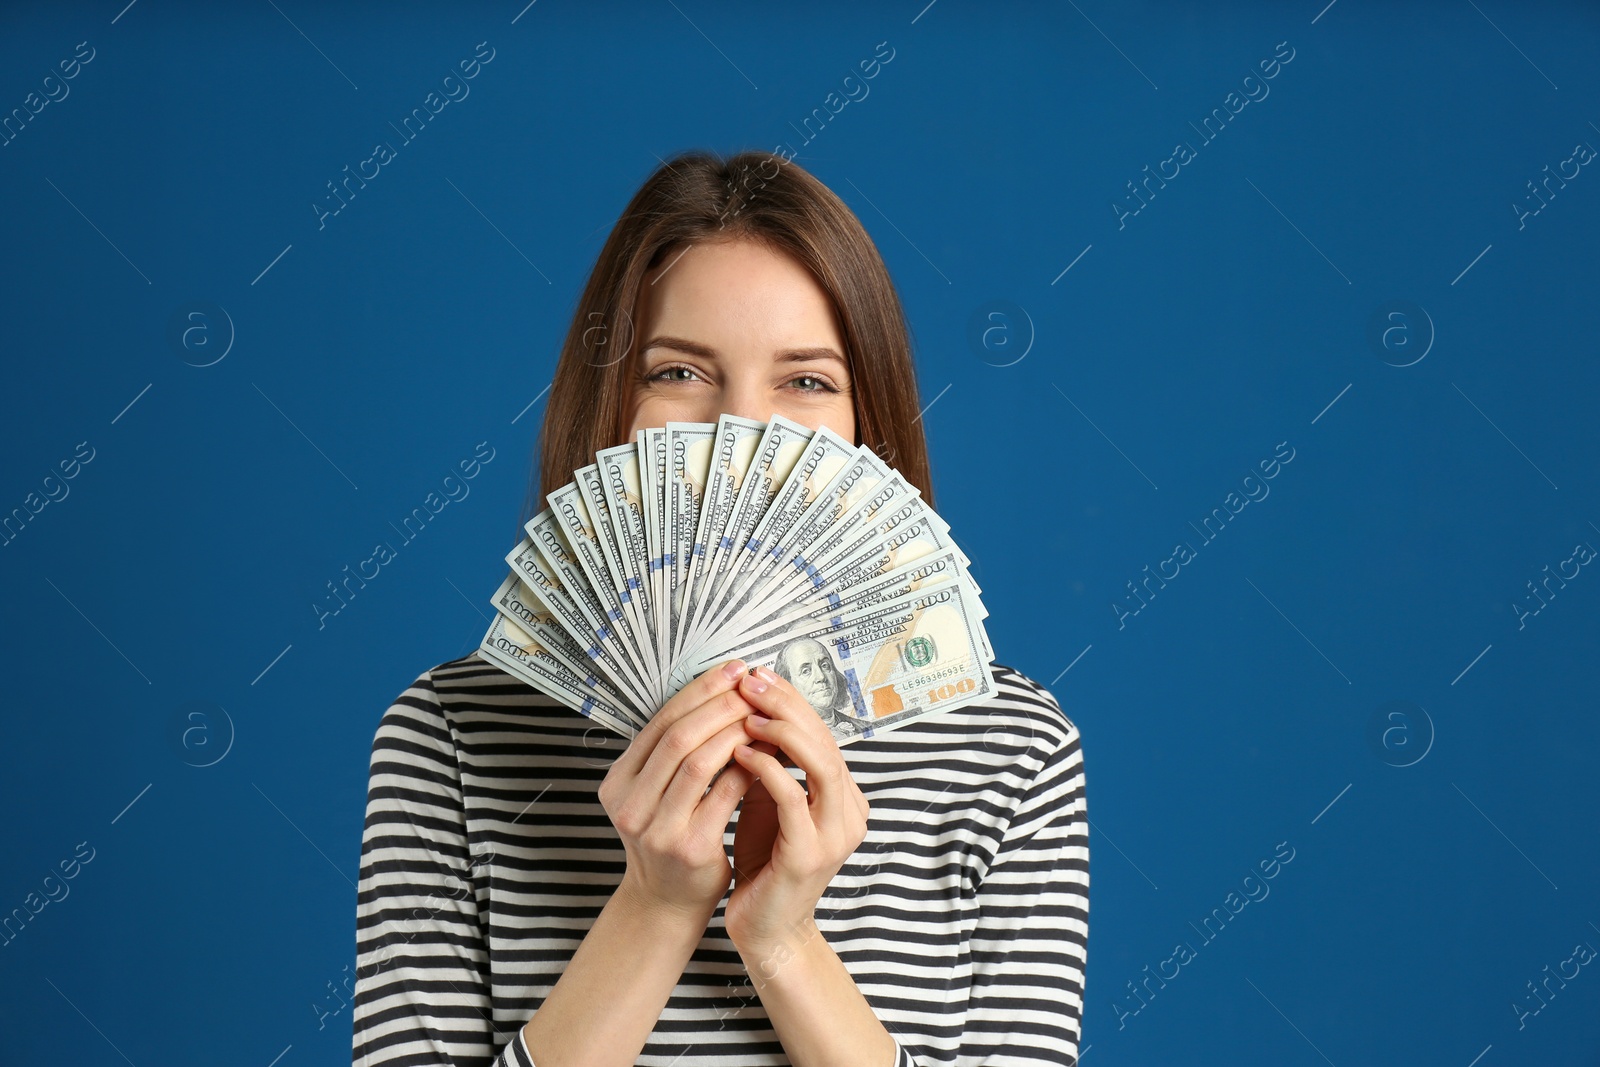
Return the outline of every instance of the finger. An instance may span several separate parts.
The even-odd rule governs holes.
[[[688,822],[713,780],[731,761],[734,748],[751,740],[742,720],[725,725],[681,760],[663,793],[661,803],[664,808],[671,810],[680,821]]]
[[[739,678],[743,676],[743,661],[730,660],[699,675],[665,703],[646,723],[615,763],[622,773],[630,777],[637,775],[668,729],[706,701],[735,687]]]
[[[746,700],[768,717],[767,721],[747,720],[746,727],[752,737],[773,742],[805,772],[818,822],[827,826],[841,826],[846,814],[857,806],[851,794],[857,791],[836,740],[814,711],[791,685],[761,667],[754,674],[741,678],[740,689]],[[764,673],[773,679],[766,682]]]
[[[819,714],[791,683],[764,666],[757,666],[738,677],[738,689],[742,696],[769,716],[793,721],[809,733],[821,739],[832,739],[832,732]]]
[[[707,701],[724,692],[731,691],[744,674],[744,661],[735,659],[703,672],[667,701],[634,737],[627,748],[614,764],[619,773],[629,778],[636,776],[669,728]]]
[[[804,848],[814,848],[817,842],[818,832],[809,810],[807,792],[772,755],[757,751],[750,746],[737,746],[734,751],[734,758],[756,776],[777,805],[780,834],[790,842]]]
[[[735,687],[717,694],[681,718],[664,732],[632,782],[629,795],[647,811],[659,807],[672,788],[685,761],[720,732],[732,726],[742,733],[742,722],[752,709]],[[713,774],[730,760],[732,746],[738,741],[728,740],[722,747],[721,759],[707,771],[703,760],[694,770],[696,778],[705,773],[698,792],[670,799],[686,811],[694,805],[684,800],[697,801]]]
[[[852,816],[864,815],[862,805],[864,800],[836,744],[818,740],[805,733],[794,723],[779,718],[760,723],[753,716],[744,724],[751,737],[772,742],[780,749],[779,757],[786,756],[804,772],[810,808],[818,828],[832,828],[848,834]]]
[[[759,780],[753,778],[751,787],[747,791],[742,802],[746,808],[752,804],[772,804],[771,797]],[[785,767],[793,765],[773,743],[753,740],[746,743],[755,751],[774,756]],[[731,765],[743,769],[736,759]]]
[[[629,784],[629,796],[637,793],[654,809],[678,772],[678,765],[722,728],[748,714],[751,706],[731,682],[697,707],[693,707],[668,726],[646,740],[645,754],[637,766],[625,766],[619,771]]]
[[[755,782],[755,775],[749,770],[734,762],[720,774],[693,813],[686,831],[707,839],[721,839],[739,803]]]

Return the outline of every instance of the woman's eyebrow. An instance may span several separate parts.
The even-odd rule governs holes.
[[[641,352],[657,347],[663,347],[709,359],[719,359],[718,353],[712,347],[690,340],[664,335],[652,338],[641,348]],[[789,349],[776,353],[774,359],[780,362],[792,362],[819,359],[832,359],[844,365],[847,361],[833,348],[824,346]]]

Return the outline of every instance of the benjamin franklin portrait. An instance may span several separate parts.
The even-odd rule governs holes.
[[[842,739],[864,732],[865,724],[846,710],[850,705],[848,686],[827,648],[817,640],[808,637],[791,640],[779,649],[774,671],[793,685],[829,726],[837,739]]]

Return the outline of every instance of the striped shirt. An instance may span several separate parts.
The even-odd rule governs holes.
[[[359,1067],[535,1067],[519,1031],[541,1005],[623,876],[625,850],[597,795],[598,784],[628,742],[472,654],[426,671],[383,714],[373,742],[359,881],[352,1062]],[[870,808],[867,836],[820,897],[815,922],[899,1047],[894,1067],[1072,1065],[1078,1058],[1087,929],[1088,833],[1079,732],[1046,689],[1013,669],[995,665],[996,695],[984,703],[928,716],[840,749]],[[636,1062],[647,1067],[789,1064],[726,928],[720,903]],[[736,813],[724,839],[731,862]]]

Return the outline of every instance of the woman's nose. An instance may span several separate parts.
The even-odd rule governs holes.
[[[709,421],[714,421],[716,414],[725,413],[763,422],[770,421],[773,413],[773,400],[764,388],[752,381],[729,381],[724,387],[719,398],[720,408]]]

